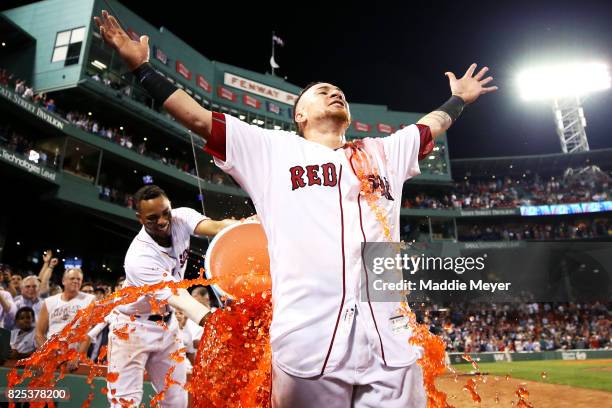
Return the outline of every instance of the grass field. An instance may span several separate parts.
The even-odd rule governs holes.
[[[483,363],[479,365],[481,372],[497,376],[504,376],[508,374],[515,378],[551,384],[560,384],[578,387],[612,392],[612,359],[599,360],[569,361],[552,360],[509,362]],[[452,365],[459,372],[469,372],[473,370],[470,364]],[[545,378],[541,375],[546,372]]]

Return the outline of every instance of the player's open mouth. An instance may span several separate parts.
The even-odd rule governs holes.
[[[330,102],[330,106],[334,105],[338,105],[342,107],[344,107],[345,106],[343,102],[338,100],[336,101],[335,101],[331,103]]]

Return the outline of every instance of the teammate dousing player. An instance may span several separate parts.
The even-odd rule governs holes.
[[[438,109],[417,122],[385,138],[367,139],[360,143],[346,143],[345,132],[351,122],[349,108],[342,90],[331,84],[317,83],[304,90],[295,104],[294,117],[301,137],[288,132],[269,130],[249,125],[231,116],[208,111],[157,73],[149,63],[148,36],[142,36],[139,41],[131,40],[114,18],[105,11],[95,20],[105,41],[116,49],[143,87],[179,121],[206,140],[206,150],[213,155],[218,166],[235,178],[252,199],[268,239],[272,282],[273,318],[270,331],[273,356],[272,379],[272,406],[277,407],[345,407],[350,406],[425,407],[425,398],[420,367],[415,363],[422,351],[408,344],[410,330],[392,330],[391,319],[397,315],[398,303],[360,302],[360,289],[363,285],[361,242],[399,240],[399,215],[403,182],[420,173],[418,161],[433,149],[432,138],[444,132],[460,114],[465,104],[472,103],[481,95],[498,89],[484,86],[493,78],[484,78],[486,67],[475,74],[476,63],[459,79],[447,71],[452,97]],[[377,210],[388,220],[389,235],[376,215]],[[367,188],[376,202],[359,192]]]
[[[108,399],[112,407],[123,407],[129,400],[134,408],[139,406],[142,398],[144,370],[146,369],[156,391],[161,392],[165,384],[165,377],[172,366],[172,378],[180,384],[171,386],[166,392],[162,405],[166,407],[187,407],[187,393],[182,386],[186,381],[187,366],[185,361],[173,360],[168,357],[179,352],[183,345],[177,341],[178,324],[172,308],[178,308],[191,319],[203,325],[211,311],[192,297],[185,289],[179,289],[176,295],[169,288],[156,292],[153,299],[143,295],[134,303],[118,306],[109,318],[108,371],[120,374],[117,380],[108,383]],[[223,228],[238,221],[232,220],[214,221],[189,208],[172,209],[170,201],[162,189],[152,184],[141,188],[135,195],[138,218],[143,227],[131,244],[127,252],[124,264],[126,275],[123,287],[136,287],[155,284],[161,281],[182,281],[186,269],[191,235],[214,235]],[[167,301],[170,307],[162,306],[159,312],[152,310],[152,302]],[[120,336],[119,332],[127,333],[129,337]],[[157,323],[166,322],[166,328]]]

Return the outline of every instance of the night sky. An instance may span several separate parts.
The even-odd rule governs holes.
[[[520,100],[513,82],[521,67],[551,60],[558,62],[578,60],[603,62],[612,65],[612,3],[604,1],[532,1],[528,2],[420,1],[389,3],[371,1],[368,7],[328,2],[323,6],[308,2],[271,3],[263,1],[243,3],[233,2],[193,2],[177,1],[160,3],[174,6],[151,6],[152,2],[124,1],[125,5],[155,26],[164,26],[209,58],[259,72],[269,70],[272,30],[285,41],[285,47],[277,49],[276,61],[281,67],[278,73],[300,87],[316,79],[333,82],[344,90],[350,102],[383,104],[394,110],[424,112],[432,111],[449,97],[449,88],[444,72],[449,70],[460,76],[473,61],[488,66],[500,91],[484,96],[469,108],[449,132],[450,158],[516,155],[561,152],[549,106],[546,102],[525,103]],[[612,147],[612,138],[608,129],[612,123],[612,91],[604,91],[589,97],[584,104],[591,149]],[[2,4],[3,9],[25,2],[9,1]]]

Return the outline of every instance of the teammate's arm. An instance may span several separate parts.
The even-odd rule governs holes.
[[[163,107],[179,122],[208,141],[212,127],[212,113],[200,105],[185,92],[177,88],[160,75],[148,64],[149,54],[148,36],[141,36],[139,41],[133,41],[120,26],[116,19],[104,10],[101,17],[93,17],[105,42],[117,51],[131,71],[135,73],[138,80],[153,97],[156,101],[163,103]]]
[[[417,123],[428,126],[434,138],[444,132],[454,123],[461,113],[465,105],[473,103],[480,96],[497,90],[498,86],[486,87],[484,86],[493,80],[492,75],[483,79],[489,67],[484,67],[474,76],[477,64],[473,63],[468,69],[462,78],[457,79],[452,72],[446,72],[445,74],[449,79],[452,97],[439,108],[420,119]]]
[[[172,295],[168,300],[168,303],[173,307],[181,309],[187,317],[201,326],[203,326],[211,313],[211,310],[192,297],[186,289],[178,289],[176,295]]]
[[[41,347],[46,340],[46,335],[48,331],[49,317],[47,308],[45,303],[43,303],[36,323],[35,341],[37,348]]]
[[[213,236],[215,235],[224,228],[240,221],[230,219],[226,219],[218,221],[207,219],[200,222],[196,227],[194,231],[194,235],[205,236]]]

